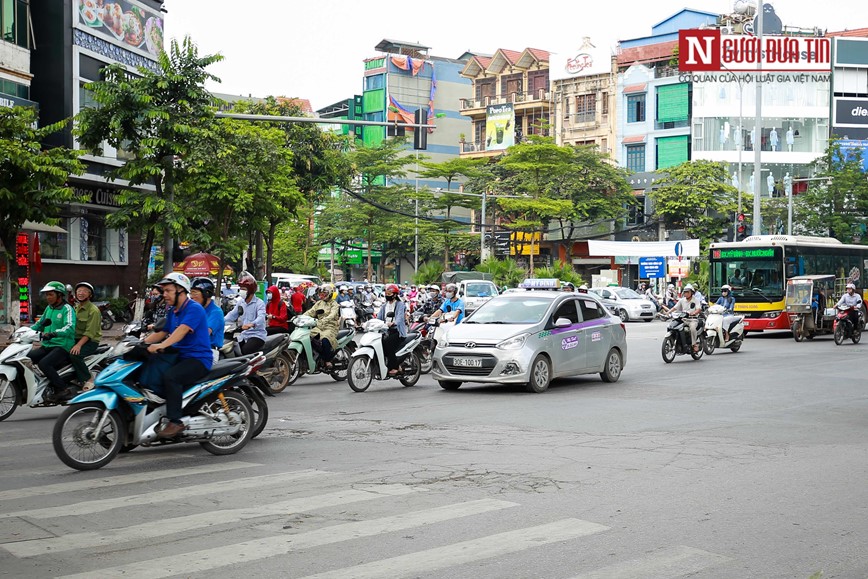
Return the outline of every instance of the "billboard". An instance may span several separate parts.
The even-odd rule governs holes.
[[[486,107],[486,130],[485,151],[500,150],[505,150],[515,144],[514,134],[515,130],[515,116],[514,107],[512,103],[497,105],[490,105]]]
[[[590,38],[585,37],[580,47],[576,49],[550,54],[550,64],[549,75],[551,81],[581,77],[589,75],[611,73],[612,66],[609,51],[599,49],[591,42]]]
[[[160,13],[128,0],[116,0],[110,3],[103,0],[72,0],[78,7],[78,22],[84,26],[89,33],[106,38],[112,42],[120,44],[127,48],[136,49],[155,57],[163,50],[163,22]]]
[[[678,51],[679,71],[684,72],[756,72],[760,58],[763,72],[806,72],[827,73],[831,72],[831,39],[821,37],[763,36],[760,43],[760,38],[748,35],[723,35],[719,29],[688,29],[679,31]]]
[[[844,98],[834,97],[833,112],[833,127],[841,127],[868,128],[868,98]]]

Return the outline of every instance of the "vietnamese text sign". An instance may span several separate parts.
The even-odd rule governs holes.
[[[659,278],[666,277],[665,270],[665,257],[639,257],[639,278]]]
[[[679,31],[679,70],[683,72],[754,72],[758,70],[758,63],[761,59],[761,70],[767,72],[772,71],[831,72],[831,42],[830,38],[808,37],[762,36],[761,42],[759,37],[744,35],[722,35],[720,30],[709,30],[690,29]]]
[[[690,272],[690,260],[686,259],[680,260],[668,260],[668,273],[669,277],[674,277],[683,278],[688,276]]]

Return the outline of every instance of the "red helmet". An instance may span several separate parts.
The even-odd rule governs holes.
[[[258,284],[251,274],[247,273],[243,273],[238,280],[238,284],[240,288],[247,290],[249,295],[254,295],[258,289]]]
[[[391,293],[396,295],[400,293],[400,289],[398,285],[396,284],[388,284],[385,288],[385,292]]]

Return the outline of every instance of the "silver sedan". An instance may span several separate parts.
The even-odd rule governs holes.
[[[598,373],[605,382],[617,382],[626,363],[626,332],[621,320],[610,313],[594,295],[547,291],[524,291],[498,296],[487,302],[461,323],[449,329],[441,336],[434,355],[433,374],[443,389],[456,390],[465,382],[508,384],[524,383],[529,392],[544,392],[552,379],[564,376]]]

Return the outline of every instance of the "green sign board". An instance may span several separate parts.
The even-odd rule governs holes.
[[[750,259],[775,258],[775,252],[774,248],[758,248],[756,249],[716,249],[712,251],[712,259]]]

